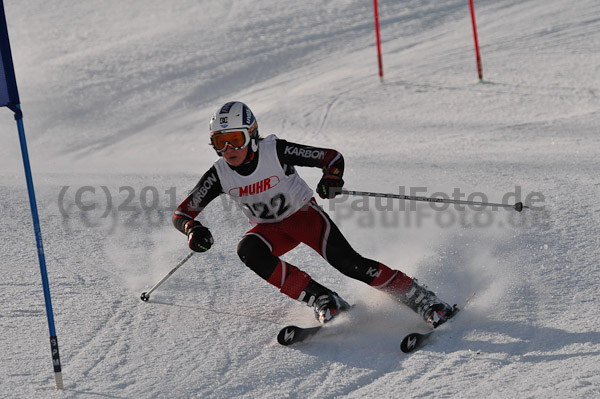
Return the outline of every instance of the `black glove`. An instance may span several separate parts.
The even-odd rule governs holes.
[[[195,220],[189,220],[185,225],[185,233],[188,237],[188,244],[190,248],[194,251],[199,252],[203,252],[207,251],[211,247],[214,242],[214,240],[208,228],[204,226],[199,222]]]
[[[341,189],[344,183],[342,176],[342,172],[337,168],[333,167],[328,169],[324,170],[323,175],[317,186],[316,191],[320,197],[324,199],[328,199],[333,198],[341,193]]]

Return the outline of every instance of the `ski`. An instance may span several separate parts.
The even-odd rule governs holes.
[[[430,331],[425,333],[411,333],[404,337],[402,341],[400,347],[403,353],[409,353],[423,346],[432,335],[435,330]]]
[[[304,328],[292,325],[290,325],[281,329],[278,334],[277,339],[278,343],[284,346],[287,346],[304,341],[318,333],[325,325],[320,325],[312,327],[308,327]],[[352,309],[356,305],[349,305],[349,309],[341,310],[340,313],[345,313]],[[340,316],[338,315],[336,318]]]
[[[405,353],[409,353],[423,346],[432,336],[438,327],[454,318],[460,310],[455,304],[453,310],[446,318],[443,322],[439,324],[431,330],[425,333],[411,333],[404,337],[402,341],[400,346],[401,350]]]
[[[436,330],[439,331],[437,327],[439,327],[445,323],[451,321],[461,309],[454,305],[452,313],[441,323],[436,326],[436,328],[430,330],[430,331],[423,333],[418,333],[414,332],[407,335],[402,340],[400,345],[400,349],[405,353],[410,353],[424,346],[431,338]],[[472,293],[465,301],[462,307],[463,309],[473,297],[476,293]]]
[[[319,332],[323,326],[322,325],[313,327],[304,328],[291,325],[285,327],[281,329],[277,337],[278,343],[285,346],[291,345],[303,341]]]

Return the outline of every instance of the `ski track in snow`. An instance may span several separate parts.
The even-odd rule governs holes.
[[[25,185],[13,117],[7,110],[0,111],[0,131],[5,138],[0,153],[1,267],[0,298],[0,397],[15,398],[393,398],[400,397],[576,398],[600,396],[600,332],[593,317],[599,305],[600,211],[599,198],[600,44],[598,1],[475,1],[485,82],[477,83],[468,3],[459,0],[379,2],[385,83],[378,82],[371,3],[349,0],[340,2],[244,1],[105,1],[102,5],[64,0],[49,3],[37,0],[24,3],[5,1],[5,5],[35,184],[66,390],[54,391],[45,310]],[[291,141],[339,149],[346,156],[345,188],[393,193],[417,187],[419,196],[440,192],[483,193],[491,203],[519,190],[523,198],[533,193],[543,208],[523,211],[432,210],[428,205],[345,198],[321,203],[360,253],[414,276],[450,302],[459,304],[472,292],[477,292],[467,309],[426,347],[408,356],[399,350],[404,334],[423,328],[417,316],[370,288],[342,276],[308,248],[299,247],[284,257],[358,306],[305,344],[284,348],[274,338],[286,324],[314,325],[313,311],[283,296],[241,264],[234,249],[249,225],[227,199],[214,201],[199,218],[216,237],[212,251],[194,256],[144,302],[138,298],[189,253],[183,237],[171,227],[171,213],[216,157],[207,140],[208,119],[218,105],[229,100],[244,100],[256,113],[262,135],[274,134]],[[321,172],[299,167],[300,173],[313,188]],[[85,187],[80,203],[75,195]]]

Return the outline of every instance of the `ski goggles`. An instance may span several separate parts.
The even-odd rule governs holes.
[[[217,153],[221,153],[225,151],[229,144],[233,149],[238,150],[245,148],[250,142],[250,135],[248,129],[244,128],[240,128],[233,130],[227,130],[215,131],[211,133],[211,144]]]

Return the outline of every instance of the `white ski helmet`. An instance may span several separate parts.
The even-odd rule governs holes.
[[[225,148],[217,148],[212,136],[238,131],[244,134],[245,139],[242,145],[234,145],[230,143],[235,149],[240,149],[250,145],[250,152],[256,152],[258,145],[257,141],[259,136],[257,122],[255,117],[249,107],[244,103],[237,101],[229,102],[218,108],[212,117],[209,124],[211,141],[210,143],[219,155]]]

